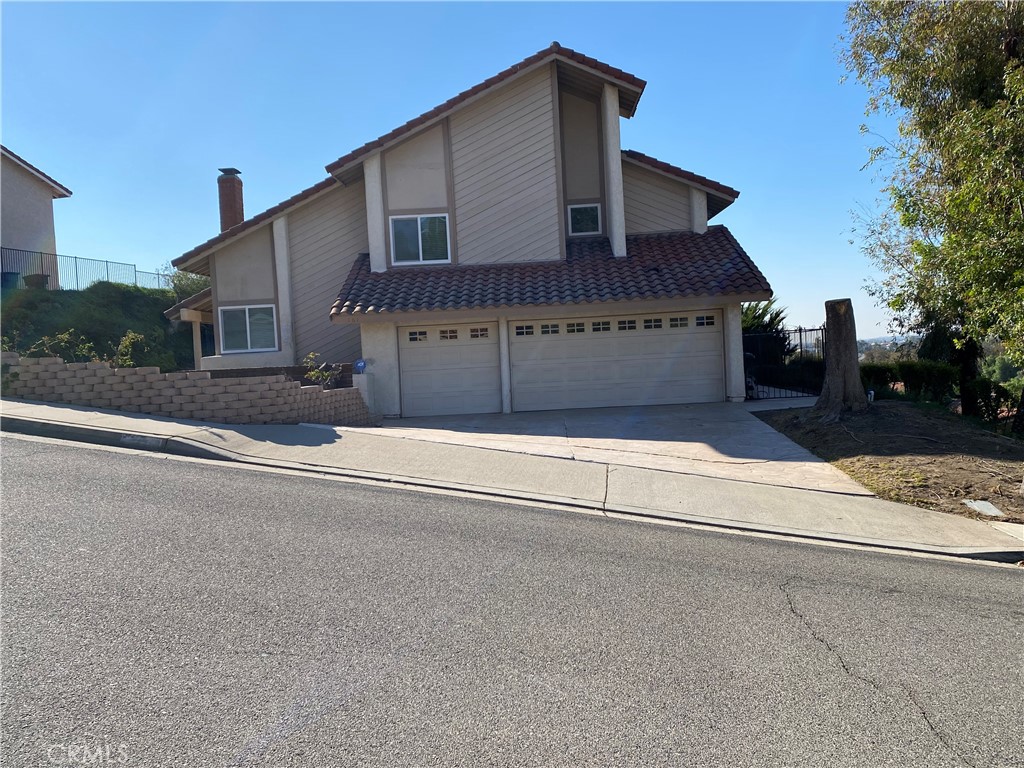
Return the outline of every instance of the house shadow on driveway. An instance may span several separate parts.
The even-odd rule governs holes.
[[[182,436],[211,448],[254,457],[304,462],[312,455],[309,450],[329,448],[343,441],[343,435],[330,425],[314,424],[235,425],[203,424],[198,429]]]
[[[357,429],[362,433],[427,442],[485,448],[494,450],[749,481],[867,495],[866,490],[751,414],[746,403],[714,403],[708,404],[602,408],[521,413],[387,419],[381,427]],[[787,407],[776,400],[774,407]],[[810,405],[811,398],[799,405]]]
[[[457,416],[439,416],[409,419],[386,419],[381,427],[358,430],[393,437],[474,446],[503,451],[673,470],[672,459],[727,464],[818,462],[806,450],[753,416],[744,403],[715,402],[677,406],[653,406]]]

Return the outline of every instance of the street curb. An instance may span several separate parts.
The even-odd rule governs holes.
[[[316,473],[336,477],[439,491],[452,491],[499,500],[550,504],[626,520],[651,520],[690,524],[731,531],[773,535],[797,541],[851,545],[885,551],[942,556],[966,560],[1012,563],[1024,561],[1024,549],[949,548],[819,532],[678,513],[659,512],[637,507],[603,505],[587,500],[420,478],[294,462],[263,459],[222,449],[215,449],[185,437],[162,437],[149,434],[36,420],[3,415],[0,419],[0,431],[162,453],[178,456]]]
[[[189,441],[184,443],[179,438],[158,436],[145,433],[129,432],[98,427],[89,427],[3,415],[0,419],[0,431],[66,440],[79,441],[102,445],[178,455],[193,458],[216,460],[235,460],[223,453]]]

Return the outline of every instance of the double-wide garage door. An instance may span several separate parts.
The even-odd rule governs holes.
[[[724,363],[720,312],[704,311],[697,313],[671,313],[564,320],[514,321],[509,326],[514,409],[523,411],[620,405],[644,405],[724,401]]]
[[[583,318],[510,321],[508,327],[513,411],[655,404],[710,402],[725,400],[722,318],[720,311],[703,311]],[[401,363],[402,413],[407,416],[497,412],[501,410],[500,360],[496,322],[441,326],[411,326],[398,328]]]

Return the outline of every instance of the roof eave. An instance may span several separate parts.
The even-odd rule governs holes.
[[[335,177],[329,177],[282,202],[220,233],[202,244],[171,261],[171,265],[180,270],[194,272],[191,266],[198,257],[206,257],[214,250],[235,241],[260,225],[272,222],[296,206],[306,202],[332,189],[338,184],[346,185]],[[207,265],[205,272],[197,272],[197,274],[209,274]]]
[[[6,147],[0,147],[2,154],[44,183],[51,188],[53,199],[60,199],[72,196],[72,191]]]

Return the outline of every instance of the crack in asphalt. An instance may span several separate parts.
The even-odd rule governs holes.
[[[970,761],[955,748],[938,728],[934,725],[923,706],[912,689],[904,684],[902,686],[908,697],[912,702],[927,725],[934,735],[943,746],[963,763],[971,768],[975,768],[974,764]]]
[[[798,618],[814,639],[825,647],[836,660],[847,675],[869,685],[876,693],[885,694],[886,690],[878,683],[853,671],[841,654],[815,629],[807,618],[797,609],[789,588],[792,580],[779,584],[780,590],[786,598],[791,613]],[[965,765],[975,768],[974,764],[958,751],[948,739],[933,723],[912,689],[901,682],[901,687],[916,710],[935,737],[949,752]]]
[[[838,662],[846,674],[869,685],[877,692],[881,693],[882,689],[875,681],[858,674],[853,671],[839,652],[821,634],[817,632],[805,616],[799,612],[789,591],[789,586],[791,582],[787,581],[779,586],[787,601],[790,610],[800,621],[810,633],[815,640],[824,646]]]

